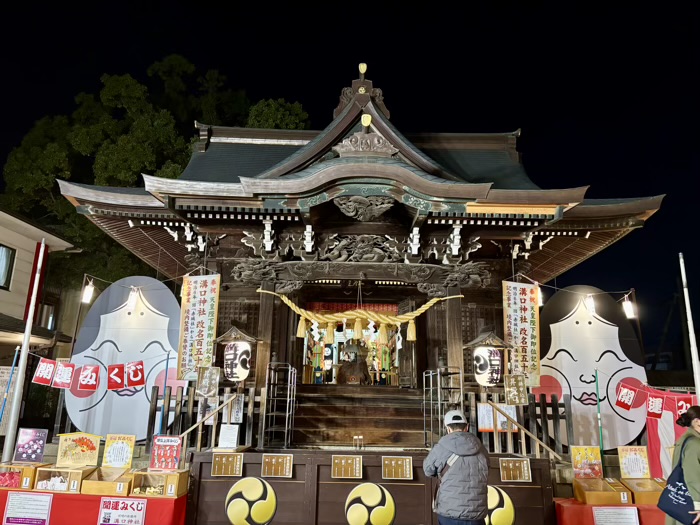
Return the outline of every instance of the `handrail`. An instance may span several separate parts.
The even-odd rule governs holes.
[[[205,417],[180,434],[180,437],[184,439],[185,436],[198,427],[202,425],[210,418],[215,414],[219,412],[221,409],[230,404],[238,397],[238,393],[234,393],[231,398],[225,401]]]
[[[562,462],[567,463],[562,457],[524,427],[519,423],[515,420],[510,417],[507,413],[499,408],[496,404],[491,401],[487,401],[494,411],[496,411],[501,415],[505,417],[508,421],[519,429],[526,434],[532,438],[539,444],[553,455],[558,461]],[[497,434],[496,424],[494,420],[494,429]],[[543,421],[543,424],[546,424],[546,421]]]

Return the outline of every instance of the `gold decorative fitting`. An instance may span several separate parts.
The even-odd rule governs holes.
[[[363,86],[360,86],[358,89],[358,93],[361,94],[365,94],[366,90],[367,89]]]
[[[365,74],[367,70],[367,64],[365,63],[360,63],[359,66],[359,70],[360,74]]]
[[[361,120],[362,126],[367,127],[369,127],[372,121],[372,116],[368,114],[363,114],[361,118]]]

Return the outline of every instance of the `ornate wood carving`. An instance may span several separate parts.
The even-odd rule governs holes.
[[[333,202],[346,216],[351,217],[363,222],[375,220],[392,207],[395,201],[392,197],[380,196],[371,196],[367,197],[359,196],[350,196],[348,197],[341,197],[335,198]]]
[[[400,151],[382,136],[376,133],[369,133],[362,131],[354,134],[332,148],[337,153],[342,157],[364,156],[383,157],[390,157]]]
[[[399,242],[389,236],[371,235],[351,235],[343,236],[333,233],[324,244],[324,248],[318,260],[327,260],[337,262],[358,262],[381,263],[397,262],[403,260],[399,246]]]

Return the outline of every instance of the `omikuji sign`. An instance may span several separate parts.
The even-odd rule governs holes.
[[[217,322],[220,285],[220,274],[199,276],[187,276],[183,278],[181,310],[181,325],[178,364],[178,379],[197,380],[198,367],[212,367],[213,361]]]
[[[539,289],[538,285],[503,281],[503,302],[505,341],[513,347],[512,354],[509,360],[512,365],[511,373],[526,375],[527,386],[535,387],[540,385],[539,334]]]

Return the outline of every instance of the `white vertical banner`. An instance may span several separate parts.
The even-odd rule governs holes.
[[[183,277],[181,311],[181,325],[178,362],[178,379],[197,381],[198,367],[211,367],[214,361],[214,352],[218,314],[220,283],[220,274],[198,276],[187,276]]]
[[[539,330],[539,286],[532,284],[503,281],[503,306],[505,342],[512,346],[510,359],[511,367],[510,374],[523,374],[526,378],[527,387],[535,387],[540,385]]]

